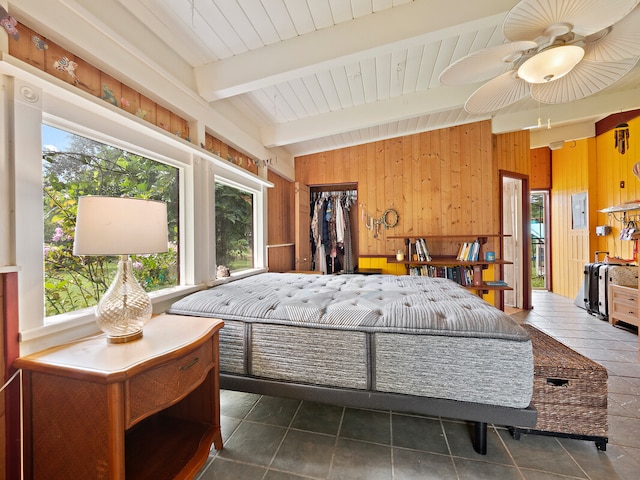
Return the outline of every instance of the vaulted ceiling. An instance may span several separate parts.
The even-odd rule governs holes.
[[[472,52],[506,42],[501,23],[517,0],[130,0],[18,0],[10,13],[36,24],[50,38],[64,42],[74,41],[100,67],[135,79],[136,61],[145,63],[159,75],[149,82],[166,82],[207,105],[268,150],[283,151],[295,156],[491,118],[494,132],[532,128],[532,146],[591,135],[594,122],[612,113],[640,108],[640,69],[638,65],[614,86],[570,105],[541,105],[529,97],[490,115],[469,115],[463,107],[467,98],[480,84],[446,88],[439,83],[439,74],[451,63]],[[132,55],[126,58],[111,58],[88,40],[93,30],[96,39],[107,38]]]

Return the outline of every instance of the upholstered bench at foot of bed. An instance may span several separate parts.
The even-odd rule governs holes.
[[[321,386],[278,381],[242,376],[221,372],[220,377],[220,387],[224,389],[317,402],[349,407],[377,409],[470,421],[474,423],[473,447],[476,452],[484,456],[487,452],[487,424],[493,424],[505,426],[519,425],[525,427],[535,427],[537,412],[531,405],[527,408],[523,409],[436,398],[373,391]]]

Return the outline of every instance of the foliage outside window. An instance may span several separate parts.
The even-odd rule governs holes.
[[[253,268],[253,230],[254,226],[253,211],[254,198],[252,193],[216,181],[215,190],[216,247],[216,263],[227,267],[231,272]]]
[[[46,316],[61,314],[96,305],[113,280],[119,257],[86,256],[73,256],[73,243],[78,197],[88,195],[123,196],[166,201],[169,226],[169,252],[160,254],[131,256],[136,278],[146,291],[157,290],[178,284],[178,169],[132,153],[45,125],[43,125],[43,142],[52,136],[60,139],[61,145],[43,145],[43,177],[45,304]]]

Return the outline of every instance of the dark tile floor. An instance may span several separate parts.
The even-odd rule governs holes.
[[[515,314],[518,320],[532,324],[606,367],[608,371],[609,442],[606,452],[598,451],[593,442],[525,434],[519,441],[514,440],[506,429],[490,427],[487,456],[476,455],[471,446],[468,424],[450,420],[407,415],[401,413],[363,410],[227,391],[221,393],[222,429],[225,446],[221,452],[212,452],[210,459],[197,478],[201,480],[231,479],[235,480],[374,479],[516,479],[537,480],[548,479],[635,480],[640,477],[640,365],[638,361],[638,338],[635,332],[612,326],[577,307],[568,299],[548,292],[533,292],[534,310]]]

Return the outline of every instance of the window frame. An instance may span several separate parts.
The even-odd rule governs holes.
[[[231,274],[241,275],[242,273],[264,267],[264,258],[262,257],[259,264],[258,262],[260,247],[257,237],[261,227],[259,220],[262,207],[261,200],[262,196],[260,190],[240,184],[226,177],[219,175],[214,175],[214,192],[216,183],[250,193],[252,197],[252,243],[253,267],[239,271],[231,272]],[[214,197],[214,202],[213,207],[215,212],[216,201]]]
[[[73,135],[84,137],[110,147],[112,147],[174,168],[177,170],[178,182],[178,203],[181,204],[181,201],[185,194],[185,184],[183,180],[186,171],[185,166],[169,158],[158,159],[162,155],[154,154],[154,157],[138,152],[135,145],[122,146],[118,144],[123,143],[119,139],[105,138],[98,132],[92,132],[92,137],[78,133],[82,126],[75,126],[70,127],[68,122],[64,122],[67,126],[61,128],[59,119],[50,116],[43,112],[43,118],[42,125],[46,125],[66,132]],[[178,232],[178,273],[179,283],[175,286],[157,290],[148,293],[153,300],[155,294],[161,296],[168,291],[185,286],[185,282],[182,280],[187,270],[186,263],[182,260],[183,256],[181,251],[184,239],[181,233],[185,224],[182,220],[182,212],[179,211]],[[79,309],[61,314],[44,317],[44,326],[67,320],[69,316],[73,318],[79,315],[87,312],[92,313],[93,307],[86,307],[88,308]]]
[[[13,145],[14,170],[13,175],[15,217],[12,249],[18,271],[21,355],[99,332],[95,323],[94,309],[90,308],[51,317],[44,317],[44,272],[42,252],[43,226],[42,193],[42,127],[43,123],[179,168],[180,224],[179,234],[180,256],[180,285],[150,293],[155,313],[165,311],[174,300],[184,295],[223,282],[215,278],[215,203],[208,199],[214,199],[214,177],[235,183],[241,188],[254,193],[254,224],[254,268],[224,281],[265,271],[266,233],[266,188],[274,186],[268,181],[120,109],[65,84],[61,85],[24,74],[26,81],[21,76],[12,77]],[[195,122],[190,129],[199,130]]]

